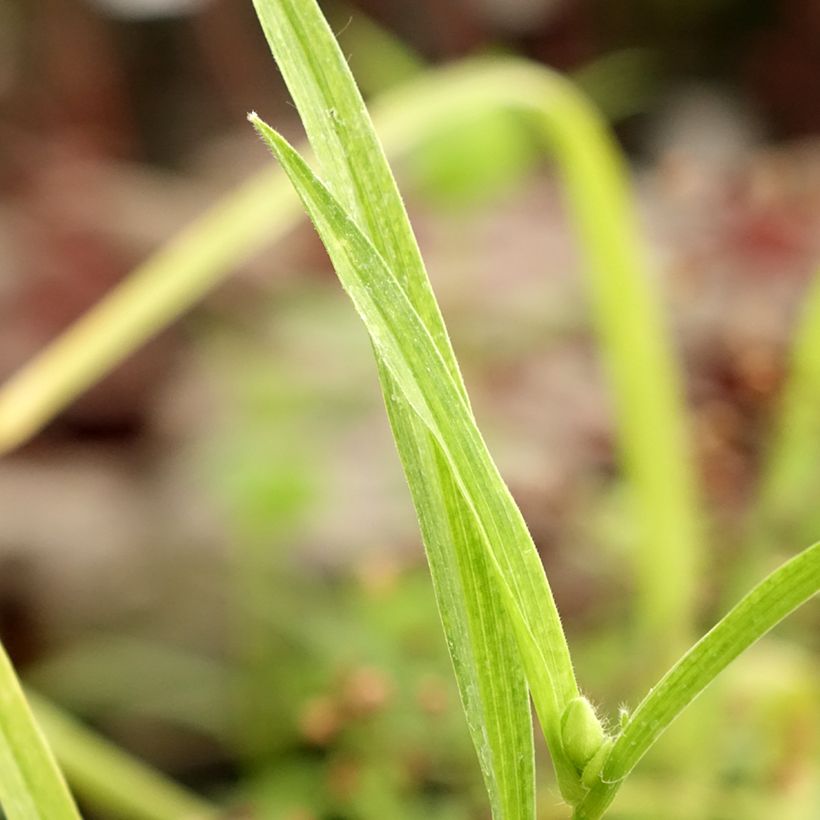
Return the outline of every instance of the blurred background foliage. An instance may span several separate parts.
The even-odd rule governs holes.
[[[365,338],[309,228],[245,265],[211,297],[70,407],[33,441],[0,463],[0,636],[27,681],[123,745],[244,816],[313,820],[486,818],[485,798],[452,678],[408,496],[392,447]],[[632,0],[614,4],[598,0],[363,0],[323,4],[366,94],[376,93],[436,64],[479,53],[519,53],[571,74],[611,119],[632,162],[636,201],[683,359],[712,549],[700,603],[704,629],[735,598],[746,559],[746,530],[786,363],[792,327],[820,246],[820,7],[814,0]],[[272,65],[250,3],[222,0],[4,0],[0,8],[0,373],[7,376],[208,204],[267,161],[243,117],[253,107],[293,135],[299,123]],[[644,684],[652,651],[634,638],[628,554],[634,537],[615,454],[611,416],[557,179],[515,116],[496,114],[439,133],[397,169],[484,433],[542,551],[587,692],[610,714]],[[814,818],[818,805],[817,623],[804,611],[736,664],[654,752],[618,798],[612,817],[700,820]],[[766,565],[818,537],[820,504],[796,513],[766,545]],[[542,777],[542,818],[563,817],[552,783]],[[711,742],[693,753],[697,730]]]

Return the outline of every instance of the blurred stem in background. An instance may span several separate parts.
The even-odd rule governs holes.
[[[820,269],[807,291],[800,313],[791,351],[787,380],[781,397],[772,440],[762,471],[758,501],[750,516],[748,537],[752,545],[750,561],[744,562],[743,581],[748,579],[748,572],[757,574],[768,561],[773,548],[788,542],[808,540],[816,536],[820,515],[817,499],[820,491],[820,370]]]

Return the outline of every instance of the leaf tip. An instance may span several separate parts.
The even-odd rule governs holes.
[[[251,124],[258,134],[267,145],[277,159],[279,159],[287,144],[283,137],[274,129],[269,125],[254,111],[250,111],[247,115],[247,119]]]

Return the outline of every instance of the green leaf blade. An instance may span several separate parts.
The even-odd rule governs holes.
[[[469,728],[496,818],[530,818],[534,812],[534,769],[532,729],[527,688],[514,635],[503,620],[486,621],[482,613],[499,608],[486,559],[482,538],[457,488],[439,446],[420,421],[399,399],[388,400],[385,394],[385,404],[413,500],[430,568],[438,607]],[[377,360],[383,388],[398,396],[399,390],[385,366]],[[499,689],[495,681],[499,670],[506,670],[505,685]],[[519,761],[510,767],[509,760]]]
[[[0,646],[0,806],[8,820],[81,820],[67,786],[48,745],[34,719],[10,662]]]
[[[472,738],[478,754],[496,819],[528,820],[534,816],[534,754],[529,697],[514,634],[503,617],[489,615],[504,611],[495,594],[478,522],[454,480],[439,444],[408,403],[408,395],[396,386],[396,376],[380,359],[378,339],[374,337],[381,387],[394,436],[419,519],[440,612]],[[426,334],[430,335],[464,412],[471,414],[457,364],[395,181],[360,94],[334,38],[314,0],[255,1],[255,6],[269,43],[296,104],[329,189],[393,268]],[[420,396],[411,397],[418,407]]]
[[[598,782],[576,811],[576,820],[595,820],[602,815],[623,780],[679,714],[737,657],[792,612],[820,592],[820,543],[816,543],[782,565],[750,591],[725,617],[682,657],[648,694],[631,716],[612,748]]]
[[[441,523],[450,528],[450,540],[437,539],[434,530],[424,535],[425,542],[451,545],[448,555],[440,549],[427,550],[442,622],[452,643],[451,654],[463,690],[462,697],[471,735],[478,740],[476,746],[485,781],[493,785],[489,791],[494,814],[500,817],[530,816],[534,812],[535,784],[534,758],[529,752],[533,743],[528,687],[515,640],[504,616],[504,606],[493,580],[493,572],[478,528],[471,516],[464,515],[465,503],[442,451],[428,435],[438,473],[438,486],[445,505],[433,521],[425,514],[422,529],[434,528]],[[498,669],[507,669],[502,682],[498,678]],[[456,574],[450,572],[454,565],[461,571]],[[442,583],[456,588],[442,589]]]
[[[253,0],[256,11],[274,57],[297,106],[310,143],[314,150],[321,175],[334,195],[383,256],[407,290],[409,297],[429,328],[456,381],[461,381],[439,309],[428,282],[419,250],[394,178],[360,93],[330,28],[313,0]]]
[[[280,135],[255,117],[254,124],[289,175],[328,250],[341,281],[369,331],[375,349],[413,411],[441,447],[462,497],[473,515],[494,571],[490,582],[498,587],[516,636],[529,683],[565,796],[571,797],[578,776],[564,756],[560,738],[560,717],[567,703],[579,694],[558,614],[538,556],[522,518],[487,451],[468,406],[453,381],[432,338],[383,258],[305,163]],[[503,681],[509,670],[499,670],[498,679]]]

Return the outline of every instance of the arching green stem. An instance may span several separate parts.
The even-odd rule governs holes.
[[[397,91],[384,95],[372,107],[380,137],[390,157],[405,155],[443,124],[490,109],[507,108],[524,112],[543,133],[565,179],[584,258],[589,293],[615,400],[619,428],[618,443],[634,490],[636,514],[642,531],[638,562],[641,622],[652,639],[664,635],[664,645],[679,648],[690,631],[694,579],[702,548],[678,369],[663,327],[658,299],[640,248],[622,163],[603,122],[567,81],[538,66],[513,59],[488,59],[435,71]],[[73,399],[211,290],[247,257],[284,235],[302,217],[298,202],[281,172],[265,170],[230,195],[137,269],[129,277],[14,376],[0,389],[0,453],[19,445]]]

